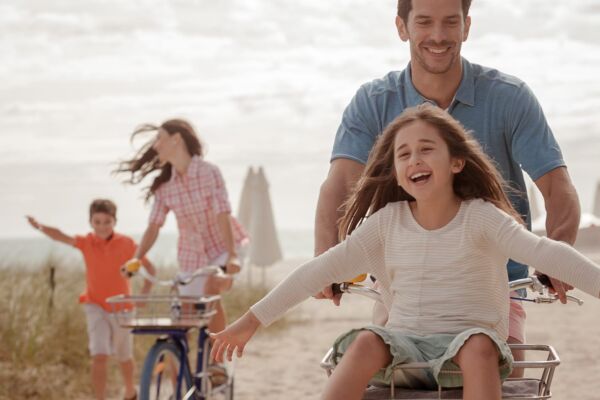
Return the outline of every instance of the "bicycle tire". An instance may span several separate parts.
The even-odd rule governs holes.
[[[160,341],[155,343],[149,351],[144,362],[141,373],[140,384],[140,400],[160,400],[175,399],[177,374],[182,366],[184,369],[181,391],[181,397],[188,391],[192,384],[190,372],[186,365],[180,366],[180,350],[174,343],[166,341]]]

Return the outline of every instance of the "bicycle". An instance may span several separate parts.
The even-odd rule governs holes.
[[[202,276],[214,275],[224,275],[224,267],[210,266],[197,270],[188,279],[175,278],[161,281],[148,273],[137,265],[127,266],[124,272],[130,276],[138,273],[156,285],[169,287],[175,293],[167,295],[146,295],[140,296],[120,295],[111,297],[106,301],[112,305],[119,324],[123,327],[130,328],[135,335],[157,335],[158,337],[146,355],[141,371],[139,394],[140,400],[211,400],[217,398],[233,400],[234,392],[233,366],[224,371],[209,364],[210,346],[208,324],[211,318],[216,313],[215,306],[221,296],[179,296],[178,291],[179,286],[185,285]],[[191,368],[190,347],[188,341],[189,332],[194,329],[198,329],[198,334],[195,373]]]
[[[509,378],[502,384],[503,399],[520,400],[543,400],[552,398],[551,386],[555,370],[560,363],[560,359],[555,349],[549,345],[517,344],[508,344],[511,349],[520,350],[528,352],[540,352],[545,359],[533,361],[514,361],[513,368],[538,369],[542,371],[538,378]],[[462,389],[444,389],[440,387],[435,391],[406,389],[394,386],[394,377],[397,371],[416,369],[428,369],[429,365],[425,362],[414,362],[397,366],[394,370],[389,387],[370,385],[363,396],[363,400],[404,399],[462,399]],[[550,284],[546,275],[540,275],[509,282],[510,292],[522,289],[527,289],[536,294],[533,298],[512,297],[510,298],[541,304],[550,304],[559,300],[556,295],[549,293],[548,288]],[[376,301],[381,302],[380,295],[376,290],[357,283],[343,283],[333,285],[334,293],[341,293],[358,294]],[[333,361],[333,348],[330,348],[322,360],[320,365],[326,372],[329,377],[335,367]],[[567,294],[567,300],[582,305],[583,301],[576,297]],[[445,373],[460,374],[460,371],[441,370]]]

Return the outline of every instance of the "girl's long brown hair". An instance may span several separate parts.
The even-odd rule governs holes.
[[[404,200],[411,201],[415,199],[397,183],[394,165],[394,143],[396,135],[402,128],[416,121],[422,121],[435,127],[448,147],[450,156],[466,161],[462,171],[454,175],[453,188],[456,195],[463,200],[479,198],[492,203],[522,223],[522,218],[515,210],[505,194],[505,190],[511,190],[506,184],[491,160],[483,151],[478,143],[465,129],[462,125],[443,110],[427,102],[418,106],[406,109],[403,113],[388,125],[379,137],[370,154],[365,169],[351,195],[343,205],[344,214],[339,223],[339,237],[341,241],[360,224],[362,220],[390,203]]]
[[[172,167],[170,163],[166,163],[161,166],[157,153],[152,147],[155,141],[154,139],[144,144],[132,159],[120,162],[114,173],[130,173],[130,178],[124,182],[131,184],[136,184],[142,181],[146,176],[154,171],[160,170],[160,172],[154,179],[152,183],[147,189],[145,199],[149,200],[160,186],[171,178],[172,171]],[[182,119],[171,119],[164,122],[159,126],[151,124],[142,124],[135,129],[131,136],[131,142],[137,135],[151,131],[157,131],[162,128],[170,135],[180,134],[186,146],[188,153],[192,156],[197,155],[203,157],[203,146],[194,129],[190,123]]]

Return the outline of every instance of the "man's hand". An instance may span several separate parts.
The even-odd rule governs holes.
[[[336,306],[339,306],[341,302],[342,293],[336,294],[333,293],[332,285],[328,285],[320,292],[313,296],[314,298],[319,299],[331,299]]]
[[[566,292],[574,289],[574,287],[557,279],[548,276],[552,287],[549,288],[552,293],[556,293],[559,299],[562,304],[567,304]]]

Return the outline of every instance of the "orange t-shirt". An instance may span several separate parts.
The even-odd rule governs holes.
[[[86,269],[86,288],[79,298],[80,303],[93,303],[98,305],[108,312],[116,311],[105,301],[109,297],[121,294],[130,295],[129,281],[122,276],[119,268],[134,256],[137,247],[133,239],[115,232],[108,240],[102,239],[92,233],[82,236],[75,236],[75,246],[83,253]]]

